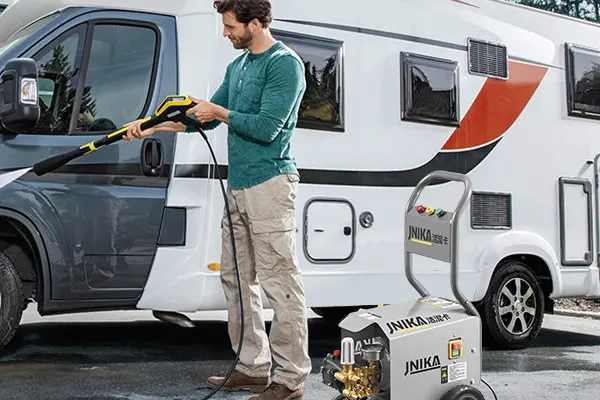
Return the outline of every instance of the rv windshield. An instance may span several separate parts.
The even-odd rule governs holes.
[[[10,36],[6,38],[0,37],[0,57],[6,51],[14,46],[28,37],[38,29],[56,17],[59,13],[52,13],[28,25]]]

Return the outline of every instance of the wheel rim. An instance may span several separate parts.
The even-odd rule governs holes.
[[[537,304],[533,289],[527,281],[521,278],[516,277],[506,282],[503,286],[497,300],[497,306],[499,318],[505,330],[510,333],[516,335],[522,334],[526,332],[531,328],[536,317]]]

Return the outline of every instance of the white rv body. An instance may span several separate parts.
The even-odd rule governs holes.
[[[337,64],[343,129],[332,130],[298,127],[293,136],[292,148],[301,176],[297,204],[297,243],[299,265],[305,284],[307,307],[318,308],[370,305],[401,302],[418,296],[404,276],[404,216],[407,200],[417,182],[435,168],[468,174],[481,208],[475,213],[470,202],[459,222],[460,289],[473,303],[484,300],[492,278],[507,259],[521,260],[540,279],[547,298],[600,296],[597,236],[598,215],[593,205],[599,200],[592,161],[600,151],[600,119],[569,115],[565,45],[572,44],[594,49],[596,59],[600,61],[600,26],[499,0],[383,0],[376,3],[362,0],[276,0],[272,27],[278,39],[283,31],[306,38],[341,43]],[[186,209],[186,245],[158,248],[138,309],[190,312],[227,309],[218,271],[208,267],[220,262],[220,223],[224,205],[219,180],[201,173],[213,161],[201,134],[178,133],[166,206]],[[222,81],[227,64],[239,54],[222,35],[221,19],[209,1],[131,1],[55,0],[41,3],[19,0],[12,7],[31,7],[13,27],[1,22],[0,30],[12,28],[56,8],[77,5],[149,11],[176,16],[177,24],[179,94],[209,99]],[[403,119],[403,53],[444,60],[457,66],[457,123],[417,122]],[[452,298],[448,264],[414,256],[415,275],[432,294]],[[463,190],[459,183],[444,183],[426,189],[418,203],[452,212]],[[484,55],[470,59],[470,38],[483,51],[507,49],[508,77],[489,76],[496,66],[501,73],[503,56]],[[221,166],[227,164],[226,125],[207,133]],[[472,61],[489,70],[488,75],[469,72]],[[362,227],[361,217],[366,211],[373,215],[372,227]],[[564,184],[565,206],[560,207],[560,178],[571,178]],[[566,266],[563,259],[584,261]],[[435,80],[437,71],[429,69],[428,76]],[[350,237],[343,234],[346,227],[351,229]],[[561,228],[565,234],[561,251]]]
[[[509,81],[537,74],[544,75],[537,89],[515,120],[507,122],[500,136],[491,140],[472,138],[473,146],[458,150],[465,151],[499,142],[486,158],[469,173],[475,191],[510,193],[512,200],[512,228],[508,230],[472,230],[469,206],[460,221],[461,290],[474,302],[482,299],[497,264],[508,256],[533,255],[544,261],[552,279],[552,296],[600,296],[596,251],[592,251],[593,262],[586,266],[561,266],[558,179],[562,177],[586,178],[593,183],[593,169],[586,164],[600,151],[600,140],[595,147],[600,122],[567,116],[564,42],[599,48],[598,26],[498,1],[473,1],[474,7],[449,1],[432,1],[430,7],[416,1],[389,2],[389,7],[361,1],[330,2],[283,2],[275,5],[276,20],[306,21],[315,25],[276,21],[272,28],[343,41],[344,133],[296,129],[292,150],[300,169],[359,171],[400,171],[414,169],[429,162],[443,148],[457,128],[401,121],[400,51],[458,61],[460,107],[462,123],[487,81],[494,79],[469,74],[466,49],[454,49],[418,42],[422,39],[441,41],[465,48],[469,37],[507,45],[510,65]],[[297,247],[304,250],[304,236],[320,240],[314,250],[342,259],[350,255],[348,243],[340,239],[344,226],[357,225],[352,259],[342,263],[314,264],[300,250],[298,254],[309,307],[327,307],[400,302],[417,295],[404,277],[403,246],[405,204],[414,186],[398,187],[301,184],[297,200],[298,228]],[[220,261],[220,221],[224,204],[218,181],[201,178],[173,178],[169,191],[168,206],[188,208],[188,242],[184,248],[159,249],[140,308],[190,311],[226,308],[218,273],[209,270],[208,265]],[[237,53],[221,35],[220,19],[208,15],[181,17],[181,93],[209,97],[221,82],[225,66]],[[585,251],[587,226],[585,202],[579,189],[566,199],[571,207],[567,235],[569,258],[581,257]],[[416,275],[432,293],[452,297],[447,265],[432,259],[415,260]],[[177,137],[176,164],[207,164],[212,160],[201,135],[181,133]],[[444,184],[424,192],[421,203],[452,210],[460,195],[460,184]],[[320,220],[308,218],[309,232],[304,219],[305,205],[313,198],[342,199],[347,202],[315,213]],[[208,135],[222,165],[227,163],[225,125]],[[414,38],[405,40],[318,26],[330,24],[388,32]],[[357,221],[363,211],[373,212],[374,227],[364,230]],[[330,241],[318,239],[312,227],[327,227]],[[497,109],[488,108],[484,115],[473,116],[493,123]],[[528,71],[519,76],[510,76],[510,72],[520,67]],[[194,36],[204,38],[199,45]],[[504,99],[494,99],[500,107]]]

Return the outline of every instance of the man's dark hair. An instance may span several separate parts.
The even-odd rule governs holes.
[[[261,23],[264,28],[268,27],[272,21],[271,2],[270,0],[217,0],[212,4],[218,13],[222,14],[231,11],[236,15],[237,21],[242,23],[247,24],[256,18]]]

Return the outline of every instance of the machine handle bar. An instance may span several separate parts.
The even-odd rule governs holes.
[[[418,183],[408,201],[406,211],[407,215],[415,205],[422,191],[433,181],[437,179],[460,182],[464,183],[464,190],[450,221],[451,227],[450,239],[451,247],[450,251],[451,277],[451,285],[454,296],[470,315],[479,316],[479,314],[472,304],[461,292],[458,286],[458,281],[459,269],[457,259],[458,239],[458,222],[472,193],[472,186],[471,181],[466,175],[447,171],[433,171],[426,176]],[[410,283],[419,293],[423,297],[429,296],[429,293],[414,275],[412,267],[411,253],[405,250],[405,270],[406,276]]]
[[[460,182],[463,182],[465,189],[463,195],[454,211],[454,215],[460,215],[464,210],[466,203],[472,192],[472,185],[470,180],[466,175],[447,171],[433,171],[422,179],[417,185],[409,199],[406,210],[406,214],[414,207],[421,193],[433,180],[438,179]]]

